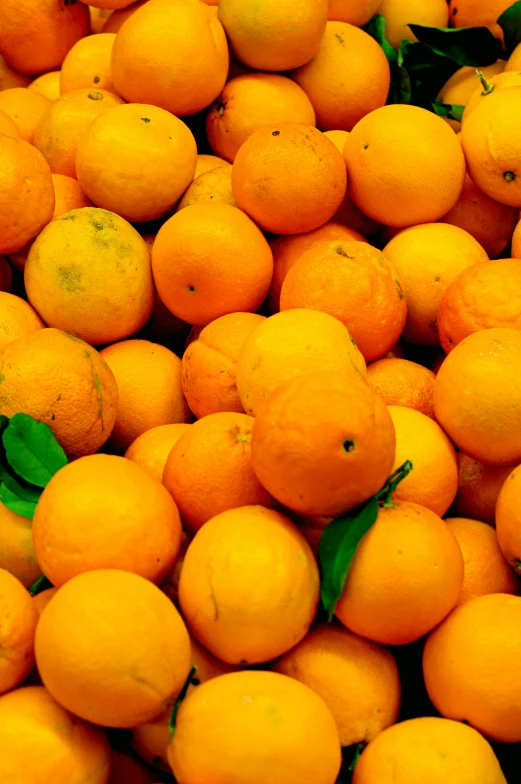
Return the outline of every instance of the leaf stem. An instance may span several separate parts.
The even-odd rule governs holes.
[[[194,664],[191,669],[181,690],[173,706],[168,723],[168,728],[170,733],[170,737],[172,737],[175,731],[175,727],[177,715],[180,705],[184,700],[197,670],[197,668]]]
[[[391,474],[382,490],[375,496],[379,502],[383,500],[383,507],[392,507],[392,497],[397,487],[404,478],[410,473],[413,468],[413,463],[409,460],[407,460],[397,469]]]
[[[476,74],[480,81],[483,88],[482,95],[485,96],[493,92],[495,88],[495,85],[488,83],[482,71],[476,68]]]
[[[30,595],[34,596],[53,586],[52,584],[44,574],[28,589]]]

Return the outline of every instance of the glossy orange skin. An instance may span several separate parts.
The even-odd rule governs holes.
[[[60,70],[55,71],[50,71],[38,77],[28,84],[28,88],[41,94],[53,101],[57,100],[60,96]]]
[[[506,477],[498,496],[496,505],[495,518],[498,541],[505,558],[515,570],[517,574],[521,574],[521,538],[519,532],[519,516],[520,474],[517,467]]]
[[[402,40],[405,39],[413,41],[417,40],[408,25],[411,23],[434,27],[448,27],[448,12],[446,0],[382,0],[378,11],[384,16],[386,25],[386,37],[393,47],[399,49]]]
[[[368,365],[367,372],[367,382],[382,398],[388,406],[405,406],[416,410],[434,419],[433,396],[435,374],[423,366],[400,357],[386,357]]]
[[[156,426],[143,433],[132,442],[126,451],[124,456],[136,464],[159,481],[162,481],[163,471],[170,452],[177,441],[190,425],[185,423],[169,424]]]
[[[491,0],[485,4],[482,3],[478,0],[450,0],[449,7],[449,17],[452,26],[458,28],[470,26],[488,26],[496,37],[502,38],[502,30],[496,22],[503,12],[510,7],[509,0]]]
[[[31,521],[27,518],[19,515],[0,504],[0,521],[1,525],[0,544],[0,568],[7,571],[19,580],[25,588],[29,588],[41,575],[41,569],[36,558],[33,545]]]
[[[0,586],[1,608],[3,622],[0,631],[0,643],[3,653],[0,663],[0,695],[4,694],[20,684],[30,672],[34,665],[34,638],[37,621],[37,613],[33,606],[31,596],[19,579],[5,569],[0,569]]]
[[[454,511],[458,516],[478,520],[493,525],[495,521],[496,502],[500,491],[504,482],[512,470],[510,466],[489,466],[459,451],[458,455],[459,475],[459,485],[454,504]]]
[[[76,179],[64,175],[56,174],[52,174],[52,178],[55,194],[55,207],[53,217],[57,217],[74,209],[93,206],[92,203],[86,196],[80,187]]]
[[[0,109],[8,114],[15,123],[20,133],[20,138],[30,143],[33,142],[35,130],[47,109],[52,103],[50,99],[40,93],[28,89],[23,87],[17,87],[0,91]]]
[[[35,311],[28,302],[17,296],[1,290],[0,295],[0,351],[7,345],[18,339],[32,334],[45,327],[45,325]]]
[[[60,93],[64,94],[73,90],[82,88],[105,89],[111,92],[116,92],[111,77],[110,63],[113,45],[115,40],[115,34],[105,33],[99,33],[79,40],[68,53],[62,65],[60,73]]]
[[[362,3],[357,0],[329,0],[328,20],[342,21],[360,27],[364,25],[376,14],[381,3],[381,0],[362,0]]]

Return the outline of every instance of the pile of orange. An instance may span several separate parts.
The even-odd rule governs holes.
[[[502,784],[518,782],[521,736],[521,155],[521,50],[480,70],[463,66],[441,88],[440,103],[467,107],[458,120],[388,98],[398,67],[388,49],[414,39],[409,23],[441,28],[484,25],[501,37],[497,19],[511,4],[500,0],[83,0],[0,0],[0,782],[15,784]],[[26,415],[29,431],[11,435],[15,414]],[[382,47],[373,36],[377,12],[389,43]]]

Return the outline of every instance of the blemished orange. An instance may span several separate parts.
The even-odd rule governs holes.
[[[52,172],[66,175],[72,177],[76,177],[75,161],[78,144],[86,128],[99,114],[112,107],[123,103],[122,99],[118,96],[105,90],[96,90],[82,88],[63,95],[49,106],[35,132],[34,141],[34,146],[42,152],[50,167]]]
[[[448,435],[464,453],[488,465],[506,465],[521,462],[521,382],[516,369],[521,359],[521,331],[508,328],[494,328],[476,332],[464,340],[448,355],[437,374],[434,390],[434,406],[436,418]]]
[[[462,588],[464,567],[462,554],[456,538],[438,515],[425,507],[407,501],[394,501],[393,506],[380,507],[377,521],[363,538],[357,549],[349,571],[343,593],[336,607],[336,615],[346,627],[360,635],[384,644],[400,645],[409,643],[420,638],[441,622],[456,605]],[[394,574],[390,582],[385,575]]]
[[[296,122],[315,126],[315,112],[311,103],[305,92],[292,80],[282,75],[269,73],[248,73],[236,77],[228,81],[208,112],[206,120],[206,129],[208,140],[213,151],[224,159],[233,162],[239,148],[254,131],[263,126],[285,122]]]
[[[275,671],[293,678],[305,684],[319,695],[329,707],[337,724],[342,747],[370,742],[382,731],[397,721],[400,707],[401,691],[398,669],[390,652],[374,643],[358,636],[342,627],[322,624],[313,629],[302,641],[275,664]]]
[[[512,466],[494,466],[486,465],[459,451],[458,455],[459,479],[458,491],[454,502],[453,511],[458,516],[477,520],[493,525],[495,521],[496,505],[499,493],[505,481],[512,470]]]
[[[78,181],[74,178],[59,174],[52,174],[52,178],[55,195],[55,207],[53,217],[55,218],[72,210],[84,207],[92,207],[92,203],[86,196],[79,185]]]
[[[488,196],[467,175],[463,189],[458,200],[452,209],[442,218],[442,222],[456,226],[468,232],[477,240],[491,259],[497,259],[508,245],[518,221],[519,211],[507,205],[501,204]]]
[[[305,780],[309,784],[334,784],[340,768],[341,754],[338,732],[332,714],[321,698],[305,685],[278,673],[257,671],[232,673],[211,680],[194,691],[181,706],[176,719],[176,728],[168,749],[168,759],[177,780],[190,784],[202,781],[212,784],[233,779],[239,784],[264,784],[267,780],[274,784],[297,784]],[[207,753],[200,754],[203,746]]]
[[[51,100],[40,93],[21,87],[18,87],[0,91],[0,109],[9,115],[11,119],[15,122],[20,134],[20,138],[30,143],[33,142],[35,131],[47,109],[52,104]]]
[[[117,384],[111,370],[95,349],[77,338],[56,329],[47,328],[39,330],[4,347],[0,355],[0,372],[3,378],[0,396],[0,404],[3,414],[10,417],[19,412],[25,413],[51,427],[57,439],[70,458],[90,454],[98,450],[105,442],[110,434],[116,417],[117,403]]]
[[[230,165],[229,162],[217,156],[206,154],[197,154],[196,169],[194,175],[194,179],[206,172],[221,166],[226,168]]]
[[[328,11],[328,0],[285,0],[284,4],[271,0],[264,3],[262,16],[258,14],[258,8],[253,0],[219,0],[218,17],[223,25],[235,56],[244,64],[256,70],[267,71],[285,71],[296,68],[311,60],[317,52],[326,26]]]
[[[496,528],[499,545],[506,560],[515,569],[517,574],[521,574],[521,537],[519,525],[520,518],[519,509],[519,500],[521,496],[521,473],[518,466],[505,479],[498,496],[496,504],[495,517]]]
[[[446,523],[456,538],[460,546],[464,561],[464,577],[462,590],[458,602],[458,606],[478,596],[501,593],[506,594],[520,594],[521,584],[508,564],[498,543],[498,535],[492,526],[477,520],[462,518],[448,518]]]
[[[193,179],[196,166],[197,147],[192,132],[181,120],[159,107],[137,103],[116,106],[96,118],[84,133],[78,145],[76,157],[76,175],[82,189],[97,206],[110,210],[130,221],[141,222],[156,219],[171,210]]]
[[[383,253],[394,265],[400,278],[407,305],[407,318],[403,335],[404,340],[421,345],[431,346],[439,344],[437,321],[438,309],[443,292],[463,270],[477,263],[488,261],[488,257],[481,245],[469,234],[458,227],[442,223],[431,223],[411,227],[397,234],[383,249]]]
[[[395,500],[410,501],[423,506],[442,516],[446,513],[455,498],[458,487],[458,465],[456,452],[450,440],[439,425],[432,419],[420,412],[407,407],[391,405],[388,409],[394,425],[396,436],[396,454],[393,470],[398,469],[407,459],[412,461],[413,469],[398,486],[394,494]]]
[[[400,104],[381,107],[362,118],[352,130],[344,146],[344,156],[347,166],[351,194],[358,207],[371,218],[389,226],[404,227],[438,220],[452,208],[459,198],[465,179],[465,161],[459,140],[443,119],[424,109],[414,106]]]
[[[39,76],[27,85],[29,89],[39,93],[50,99],[53,102],[60,97],[60,70],[55,71],[50,71]]]
[[[381,4],[381,0],[329,0],[328,17],[329,20],[346,22],[359,27],[364,26],[377,12]]]
[[[334,516],[354,508],[370,498],[382,488],[391,471],[394,462],[396,442],[393,423],[385,403],[364,381],[340,372],[326,373],[316,372],[299,376],[279,385],[266,400],[256,416],[252,440],[252,462],[254,470],[262,484],[281,504],[297,512],[309,515]]]
[[[41,575],[41,569],[35,556],[32,538],[32,529],[31,522],[28,518],[21,516],[10,510],[0,502],[0,569],[5,570],[18,579],[25,588],[29,588]]]
[[[317,126],[323,130],[341,129],[350,131],[362,117],[386,103],[390,85],[390,67],[382,48],[371,36],[359,28],[341,21],[328,21],[318,52],[311,61],[296,70],[292,76],[308,96],[316,113]],[[344,78],[347,71],[350,78]]]
[[[30,77],[18,72],[9,65],[0,53],[0,90],[4,90],[13,87],[26,87],[30,82]]]
[[[456,71],[445,83],[438,94],[438,99],[444,103],[452,105],[466,106],[471,96],[475,91],[478,84],[476,72],[476,68],[469,66],[463,66]],[[483,74],[486,79],[503,72],[506,64],[504,60],[498,60],[497,62],[479,69]],[[461,130],[461,122],[450,118],[444,118],[456,133]]]
[[[251,444],[254,419],[243,413],[231,412],[220,412],[207,415],[193,424],[181,436],[171,451],[164,468],[163,483],[177,504],[183,520],[190,530],[198,530],[217,514],[244,506],[257,505],[271,506],[275,503],[267,490],[261,485],[252,467]]]
[[[113,81],[117,91],[129,102],[153,104],[180,116],[193,114],[207,107],[218,96],[226,82],[229,60],[226,37],[221,23],[204,4],[195,0],[151,0],[134,12],[125,22],[119,32],[113,48],[111,65]]]
[[[385,18],[385,36],[394,48],[399,49],[402,39],[416,41],[417,39],[409,28],[409,24],[417,24],[430,27],[448,27],[448,13],[447,0],[382,0],[379,7],[378,12]]]
[[[32,597],[32,601],[39,618],[43,611],[58,590],[58,588],[52,587],[44,590],[36,594]]]
[[[243,144],[236,155],[232,170],[232,186],[235,199],[239,207],[249,214],[261,228],[276,234],[296,234],[312,231],[330,220],[340,206],[345,195],[347,186],[346,168],[341,154],[333,143],[313,126],[297,123],[287,122],[263,126],[254,132]]]
[[[137,1],[123,8],[121,8],[110,13],[108,17],[106,17],[100,31],[104,33],[118,33],[125,21],[139,8],[145,4],[149,0],[137,0]]]
[[[186,423],[160,425],[152,428],[143,433],[132,442],[126,451],[124,456],[139,466],[157,480],[162,482],[163,471],[168,457],[174,445],[190,425]]]
[[[521,71],[506,71],[484,80],[486,87],[480,84],[476,84],[476,88],[469,99],[462,117],[462,124],[464,124],[469,115],[474,109],[478,105],[493,92],[508,87],[514,87],[521,86]]]
[[[521,330],[521,259],[501,259],[472,266],[460,273],[445,291],[441,299],[438,314],[438,327],[441,345],[447,354],[454,349],[463,339],[480,330],[496,327],[509,327]]]
[[[185,192],[177,207],[177,211],[194,204],[203,203],[222,203],[237,207],[233,194],[231,179],[231,165],[226,167],[221,166],[203,173],[194,179]]]
[[[114,427],[109,440],[109,445],[119,453],[124,452],[137,437],[158,426],[190,422],[192,417],[184,396],[181,383],[182,366],[180,358],[164,346],[144,340],[129,340],[116,343],[103,349],[101,355],[107,363],[114,374],[118,387],[118,410]]]
[[[16,340],[27,336],[45,327],[45,325],[31,305],[20,297],[4,291],[0,291],[0,352],[7,345]]]
[[[40,234],[31,247],[24,271],[24,280],[29,301],[49,326],[57,327],[93,345],[106,344],[132,335],[145,324],[152,312],[155,296],[149,252],[145,242],[133,227],[118,215],[103,209],[85,207],[68,212],[53,220]]]
[[[260,506],[247,506],[217,514],[200,529],[189,545],[182,566],[179,585],[179,602],[185,622],[197,640],[220,660],[233,664],[245,665],[266,662],[287,652],[305,636],[314,619],[319,600],[319,573],[315,557],[299,530],[288,518],[276,511]]]
[[[185,208],[166,221],[158,232],[152,251],[152,265],[154,280],[160,297],[171,312],[187,323],[204,325],[223,315],[239,311],[255,311],[262,304],[268,291],[273,271],[273,257],[268,243],[260,230],[250,218],[238,208],[225,204],[208,204],[200,203]]]
[[[17,125],[11,117],[4,110],[0,109],[0,134],[18,139],[21,139],[21,135]]]
[[[298,308],[318,310],[332,315],[344,324],[367,362],[381,358],[394,346],[400,337],[406,322],[407,308],[399,277],[393,264],[378,250],[365,242],[344,242],[336,240],[318,243],[301,255],[285,276],[280,295],[280,311]]]
[[[366,378],[366,368],[364,359],[344,325],[329,314],[307,309],[294,309],[275,314],[256,327],[244,344],[238,358],[236,370],[236,383],[240,399],[245,412],[255,417],[271,392],[281,383],[301,375],[314,372],[336,372],[351,378]]]
[[[236,368],[240,352],[247,339],[256,327],[265,321],[265,317],[257,314],[239,312],[223,316],[204,327],[197,337],[185,350],[182,361],[182,388],[189,406],[198,419],[213,413],[225,411],[242,413],[244,410],[239,397],[236,384]]]
[[[367,382],[372,389],[379,394],[388,406],[404,406],[416,410],[429,417],[434,418],[433,394],[435,375],[432,371],[417,363],[398,357],[386,357],[370,364],[367,369]]]
[[[63,62],[60,74],[60,91],[62,95],[73,90],[82,88],[105,89],[112,92],[116,92],[111,77],[110,63],[113,45],[115,40],[115,34],[105,33],[98,33],[79,40],[71,49]]]
[[[274,264],[274,270],[268,298],[268,303],[272,314],[280,310],[280,292],[287,273],[306,251],[326,241],[337,241],[341,242],[364,241],[364,237],[357,231],[335,222],[327,222],[322,226],[310,232],[298,235],[282,236],[276,238],[270,243],[273,254]]]
[[[3,0],[0,9],[0,53],[11,67],[26,75],[36,75],[60,68],[67,53],[76,41],[90,33],[90,17],[88,7],[81,2],[58,3],[54,0]]]
[[[507,784],[494,751],[482,735],[459,721],[453,721],[436,717],[422,717],[403,721],[384,731],[364,751],[354,769],[353,784],[407,784],[420,781],[426,784],[443,784],[449,780],[452,784]]]
[[[181,524],[178,511],[170,495],[158,480],[151,477],[133,462],[114,455],[97,454],[84,457],[67,465],[54,475],[42,493],[33,519],[33,540],[36,556],[43,572],[55,587],[60,587],[77,574],[98,569],[120,569],[137,574],[153,582],[161,583],[173,566],[181,547]],[[69,526],[72,512],[76,522],[74,526]]]
[[[0,695],[12,689],[22,682],[31,670],[34,664],[34,637],[38,618],[29,593],[19,579],[5,569],[0,568],[0,603],[2,618],[2,625],[0,631],[0,644],[2,651],[2,657],[0,661]]]
[[[55,204],[54,190],[49,167],[42,154],[26,141],[1,134],[0,141],[2,152],[2,164],[0,168],[0,253],[12,253],[20,250],[37,235],[52,218]]]
[[[153,718],[165,710],[181,690],[190,669],[190,640],[182,618],[172,603],[154,584],[135,574],[115,569],[89,571],[74,577],[59,589],[40,617],[36,633],[35,650],[38,669],[45,686],[60,704],[78,716],[94,723],[113,727],[130,728]]]
[[[497,23],[498,18],[511,6],[510,0],[489,0],[485,5],[479,0],[450,0],[449,7],[449,18],[452,26],[456,28],[485,26],[489,27],[494,35],[499,38],[503,38],[503,31]]]
[[[425,683],[430,698],[439,712],[447,718],[465,721],[491,740],[507,743],[519,742],[521,738],[521,678],[518,666],[518,654],[521,644],[521,597],[500,593],[476,597],[460,606],[429,635],[423,652],[423,670]]]
[[[0,776],[2,780],[18,784],[31,781],[66,781],[70,784],[109,784],[111,751],[104,731],[85,722],[70,713],[50,696],[48,691],[42,686],[25,686],[0,697]]]

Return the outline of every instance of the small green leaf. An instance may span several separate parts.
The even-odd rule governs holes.
[[[446,104],[435,98],[432,105],[436,114],[441,117],[446,117],[461,122],[462,117],[465,107],[461,105],[450,104]]]
[[[492,64],[504,56],[504,52],[501,41],[495,37],[487,27],[473,27],[456,29],[429,27],[416,24],[408,24],[410,29],[418,40],[438,54],[448,58],[459,65],[478,67]]]
[[[397,60],[398,55],[397,52],[388,40],[386,36],[386,22],[385,17],[381,14],[376,14],[363,29],[380,45],[390,64],[394,64]]]
[[[0,464],[0,479],[10,491],[21,499],[35,504],[37,503],[42,492],[42,489],[26,482],[11,471]]]
[[[503,31],[507,56],[509,56],[516,47],[521,41],[521,1],[515,3],[505,10],[498,19],[497,22]]]
[[[43,575],[28,589],[31,596],[34,596],[48,589],[53,587],[52,583]]]
[[[186,697],[189,688],[197,670],[197,668],[194,664],[191,669],[181,690],[174,704],[169,718],[168,725],[170,736],[174,735],[177,715],[180,706]]]
[[[353,758],[348,768],[351,773],[355,768],[356,764],[364,749],[364,743],[360,743],[355,746]]]
[[[10,465],[18,475],[28,482],[41,488],[46,486],[54,474],[68,462],[65,453],[55,437],[52,431],[45,423],[37,422],[30,416],[19,412],[11,418],[9,425],[2,434],[2,439],[8,461]]]
[[[3,482],[0,486],[0,500],[3,504],[6,507],[17,514],[32,520],[36,508],[36,504],[22,499],[9,490]]]

